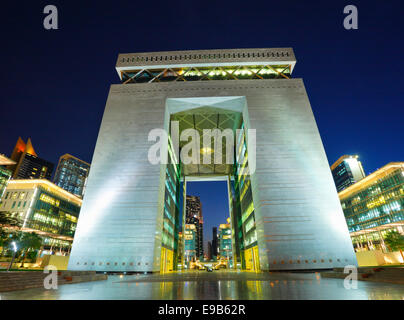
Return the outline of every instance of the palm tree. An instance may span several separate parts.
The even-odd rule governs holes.
[[[42,243],[42,238],[34,232],[30,233],[28,232],[24,232],[21,237],[19,242],[20,246],[23,250],[22,253],[23,259],[21,265],[22,268],[23,266],[28,252],[31,251],[37,250],[41,247]]]
[[[401,254],[404,260],[403,250],[404,248],[404,236],[395,230],[393,230],[388,233],[387,234],[384,240],[384,241],[392,251],[400,251]]]

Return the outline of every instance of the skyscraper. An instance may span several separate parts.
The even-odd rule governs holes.
[[[197,257],[203,257],[204,252],[203,245],[203,224],[202,207],[201,202],[199,197],[187,195],[186,198],[186,216],[185,218],[186,224],[194,224],[196,227],[196,251]]]
[[[45,179],[50,180],[52,175],[54,164],[48,161],[38,157],[32,145],[31,139],[29,137],[27,143],[26,143],[19,137],[11,155],[11,159],[17,163],[6,167],[12,172],[12,178],[17,179]]]
[[[60,157],[54,178],[54,183],[65,190],[78,196],[82,198],[84,194],[85,184],[86,183],[90,167],[90,164],[73,156],[69,154],[66,154]]]
[[[212,255],[214,258],[217,257],[218,253],[218,242],[217,227],[213,227],[212,230]]]
[[[365,174],[361,163],[358,159],[357,155],[354,156],[350,155],[344,155],[337,160],[331,167],[333,177],[338,193],[353,184],[359,181],[365,177]]]
[[[115,68],[122,83],[111,85],[96,145],[69,264],[71,270],[162,272],[177,269],[172,257],[178,253],[179,217],[184,216],[180,203],[189,181],[227,181],[229,192],[224,197],[232,196],[231,223],[235,246],[233,257],[241,269],[249,271],[341,268],[347,265],[357,265],[355,254],[318,129],[302,79],[291,78],[296,61],[292,48],[256,48],[250,49],[204,50],[119,54]],[[220,150],[213,141],[203,148],[193,147],[196,161],[183,161],[183,151],[189,151],[188,141],[177,138],[192,132],[190,138],[205,137],[205,130],[209,132],[229,133]],[[202,155],[212,159],[206,163],[197,160]],[[225,160],[214,164],[212,158]],[[225,151],[233,151],[233,158]],[[236,148],[227,148],[227,142]]]
[[[232,258],[232,246],[231,227],[229,223],[225,223],[227,224],[220,224],[219,228],[218,243],[219,251],[219,255],[221,259],[225,259],[231,262]],[[231,266],[231,263],[229,263],[229,266]]]
[[[189,267],[189,263],[196,260],[197,259],[196,250],[196,243],[197,243],[196,239],[197,233],[196,226],[193,224],[186,224],[184,230],[184,251],[185,257],[184,261],[186,262],[188,267]]]

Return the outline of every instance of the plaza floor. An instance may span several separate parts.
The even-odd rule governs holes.
[[[311,300],[315,299],[326,300],[332,299],[339,300],[366,300],[370,299],[381,300],[385,299],[404,300],[404,285],[358,281],[358,289],[344,289],[343,280],[323,278],[317,273],[257,273],[216,271],[212,272],[198,271],[160,275],[110,275],[108,280],[64,285],[59,286],[57,290],[49,289],[30,289],[10,292],[0,293],[0,299],[5,300],[42,300],[46,299],[53,300],[126,300],[130,299],[139,300],[145,299],[150,300],[170,299],[181,300],[233,300],[256,299],[264,300],[269,299],[294,299]]]

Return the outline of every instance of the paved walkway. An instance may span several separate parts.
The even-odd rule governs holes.
[[[341,300],[350,299],[404,299],[404,285],[377,283],[358,281],[358,289],[346,290],[343,285],[343,279],[322,279],[318,273],[243,273],[220,271],[216,271],[209,273],[205,271],[195,271],[197,272],[176,273],[165,275],[110,275],[107,281],[101,281],[85,283],[62,285],[56,290],[34,289],[1,293],[1,299],[63,299],[67,300],[74,299],[94,300],[111,299],[146,299],[188,299],[201,300],[210,299],[214,300],[221,299],[333,299]]]

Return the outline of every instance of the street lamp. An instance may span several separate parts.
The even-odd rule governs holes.
[[[12,244],[13,248],[13,254],[12,259],[8,267],[7,271],[9,271],[12,266],[13,262],[14,261],[17,250],[17,246],[14,240],[11,244]]]

